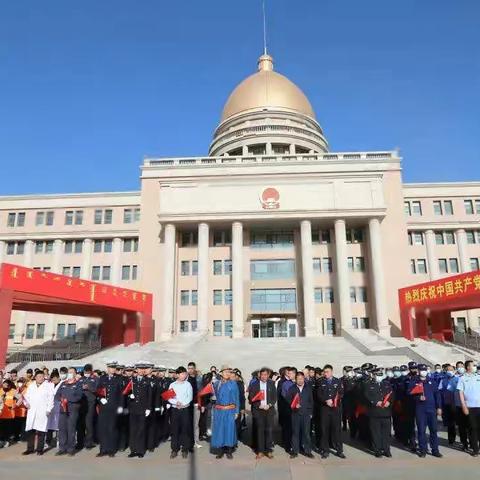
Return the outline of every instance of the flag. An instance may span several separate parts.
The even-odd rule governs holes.
[[[133,382],[134,381],[130,380],[123,390],[122,393],[123,395],[127,395],[132,392],[133,388]]]
[[[68,411],[68,402],[67,398],[63,397],[62,396],[60,401],[61,407],[64,413],[67,413]]]
[[[388,392],[384,397],[381,403],[381,407],[384,408],[386,407],[386,403],[389,402],[393,392]]]
[[[357,419],[361,416],[366,414],[367,413],[367,409],[365,405],[359,404],[358,404],[355,410],[355,418]]]
[[[161,394],[162,399],[166,401],[167,401],[176,397],[176,393],[175,390],[171,389],[169,389]]]
[[[265,400],[265,394],[263,390],[259,390],[259,392],[252,398],[250,403],[256,402],[257,401],[261,401]]]
[[[209,394],[213,394],[214,392],[213,386],[212,383],[208,383],[205,387],[202,388],[198,394],[198,397],[202,397]]]
[[[335,408],[337,408],[339,406],[340,398],[339,393],[337,392],[333,400],[333,405],[331,405]]]
[[[410,394],[413,395],[421,394],[422,395],[424,394],[424,390],[423,383],[418,383],[410,390]]]
[[[102,388],[98,388],[96,392],[97,396],[101,398],[106,398],[106,388],[104,387],[100,387]]]
[[[296,409],[300,407],[300,394],[297,392],[293,399],[291,403],[291,407],[292,409]]]

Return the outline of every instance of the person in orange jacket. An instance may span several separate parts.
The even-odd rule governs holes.
[[[15,412],[16,396],[17,392],[14,383],[8,379],[3,379],[2,388],[0,388],[0,442],[2,446],[6,446],[10,444],[12,439],[14,426]]]

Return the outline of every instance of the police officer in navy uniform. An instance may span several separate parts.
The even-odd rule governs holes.
[[[146,370],[146,377],[150,383],[152,394],[152,408],[151,414],[147,417],[145,426],[146,428],[146,433],[147,449],[152,453],[158,445],[156,432],[157,420],[157,416],[160,412],[161,408],[156,400],[157,394],[159,387],[159,380],[157,376],[159,368],[151,364]]]
[[[122,394],[122,405],[123,409],[122,413],[118,417],[117,421],[118,431],[118,450],[122,452],[128,448],[129,442],[129,419],[128,400],[128,396]],[[119,377],[121,384],[121,388],[122,392],[124,391],[132,377],[134,373],[134,365],[125,365],[123,369],[122,368],[123,374]]]
[[[392,386],[394,399],[392,414],[393,429],[395,438],[403,444],[405,445],[406,443],[405,431],[403,417],[404,413],[403,408],[405,400],[406,391],[405,386],[405,378],[408,373],[408,368],[405,364],[401,366],[394,366],[392,370],[394,376],[390,382]]]
[[[382,456],[391,457],[390,445],[391,443],[391,421],[393,398],[393,391],[391,383],[384,375],[382,368],[376,368],[373,373],[375,378],[364,384],[364,394],[367,401],[367,414],[369,418],[369,424],[371,435],[372,448],[377,459]]]
[[[343,451],[343,444],[341,436],[341,400],[343,396],[343,385],[340,379],[333,376],[333,367],[327,363],[323,370],[323,377],[318,383],[316,394],[320,409],[321,425],[321,458],[328,458],[330,450],[330,439],[336,452],[338,457],[345,458]]]
[[[96,457],[102,457],[106,455],[114,457],[118,447],[118,431],[117,416],[123,413],[122,380],[116,373],[117,362],[111,362],[107,364],[107,373],[100,377],[97,385],[98,413],[98,419],[97,426],[100,451]]]
[[[152,393],[152,389],[150,380],[146,375],[147,371],[153,366],[148,362],[140,362],[135,365],[136,373],[132,378],[132,388],[129,394],[129,401],[128,406],[129,410],[130,450],[129,458],[137,457],[143,459],[146,449],[146,424],[147,418],[151,415],[153,402]]]
[[[405,392],[403,408],[405,421],[404,426],[405,431],[404,432],[405,446],[409,447],[414,454],[417,450],[415,431],[415,414],[416,408],[415,399],[410,395],[408,393],[410,383],[416,379],[418,375],[418,366],[416,362],[412,361],[408,363],[408,373],[405,377],[405,386],[404,384]]]
[[[355,374],[352,366],[344,366],[343,370],[344,374],[342,378],[342,382],[344,391],[344,395],[342,403],[342,422],[343,430],[346,431],[348,426],[351,430],[352,424],[352,418],[354,417],[355,401],[354,403],[355,378]]]
[[[91,449],[95,447],[95,435],[96,413],[96,395],[99,378],[93,375],[93,368],[91,364],[85,364],[83,371],[83,375],[79,381],[83,394],[81,410],[82,419],[79,419],[79,428],[77,431],[77,444],[80,448],[84,448]]]
[[[427,453],[427,442],[426,429],[429,428],[429,439],[432,455],[438,458],[443,457],[439,451],[439,447],[437,423],[437,415],[441,415],[441,401],[438,383],[432,378],[428,378],[428,372],[426,364],[419,364],[418,369],[419,375],[410,379],[408,388],[408,392],[414,403],[415,407],[415,417],[418,433],[418,441],[419,445],[418,454],[419,458],[424,458]],[[417,390],[424,390],[419,392]]]

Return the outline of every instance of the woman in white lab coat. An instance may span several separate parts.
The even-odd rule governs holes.
[[[29,386],[24,397],[25,403],[28,409],[26,424],[27,449],[22,455],[28,455],[34,453],[35,449],[35,439],[37,436],[37,445],[36,449],[37,455],[42,455],[44,450],[46,430],[47,432],[48,417],[53,408],[54,394],[54,388],[52,384],[45,381],[45,374],[41,371],[36,371],[34,380]]]

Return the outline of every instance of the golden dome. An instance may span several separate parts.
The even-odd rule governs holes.
[[[258,61],[258,72],[248,77],[237,86],[231,94],[224,107],[221,120],[222,122],[228,118],[241,112],[254,109],[269,109],[276,108],[296,111],[315,119],[315,114],[311,105],[304,93],[292,82],[284,76],[273,71],[273,58],[265,54],[260,57]]]

